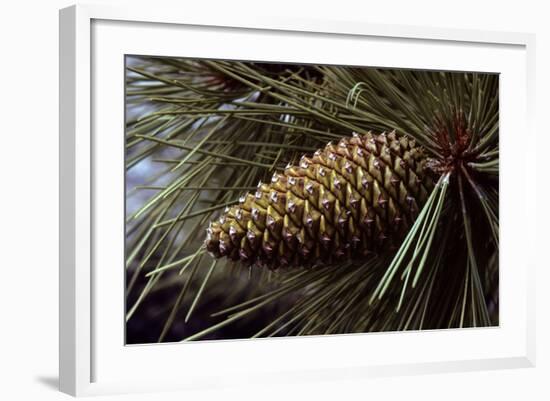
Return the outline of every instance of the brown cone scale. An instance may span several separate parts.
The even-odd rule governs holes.
[[[370,133],[342,138],[338,144],[328,143],[324,149],[316,151],[311,157],[303,156],[297,166],[289,165],[282,174],[274,174],[270,183],[260,183],[256,192],[247,194],[241,198],[240,203],[227,209],[219,220],[210,223],[205,243],[207,250],[216,258],[227,257],[233,260],[240,260],[247,265],[254,264],[271,268],[286,266],[309,266],[354,258],[362,258],[370,254],[396,248],[403,239],[434,185],[434,176],[426,167],[427,159],[423,148],[407,137],[390,133],[374,134]]]

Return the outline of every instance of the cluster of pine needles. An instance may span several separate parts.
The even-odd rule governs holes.
[[[498,324],[498,170],[499,152],[498,129],[498,74],[407,70],[341,66],[327,66],[128,56],[126,60],[126,297],[127,343],[144,343],[170,341],[331,334],[489,326]],[[399,249],[365,258],[306,268],[285,268],[274,270],[211,257],[203,247],[208,224],[246,193],[254,191],[259,181],[269,182],[271,176],[332,141],[370,131],[378,133],[395,131],[422,144],[439,179]]]

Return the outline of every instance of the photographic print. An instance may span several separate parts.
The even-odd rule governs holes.
[[[126,344],[343,334],[498,326],[499,314],[499,75],[493,73],[437,71],[361,66],[297,64],[126,55],[125,62],[125,181],[126,218],[125,245],[126,311]]]

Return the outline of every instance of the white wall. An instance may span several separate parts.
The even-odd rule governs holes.
[[[3,1],[0,13],[0,79],[0,264],[0,394],[2,399],[61,399],[66,397],[55,391],[57,376],[57,244],[58,92],[58,8],[70,5],[71,1]],[[548,346],[550,335],[550,299],[546,284],[550,281],[550,267],[544,257],[549,235],[542,227],[549,227],[548,212],[541,203],[546,199],[549,169],[542,149],[550,147],[547,123],[550,61],[550,33],[544,1],[503,2],[499,1],[461,0],[452,2],[416,0],[412,1],[332,1],[323,6],[320,0],[296,1],[277,0],[268,2],[254,1],[250,7],[265,6],[265,13],[286,14],[343,20],[363,19],[369,22],[531,32],[537,33],[537,86],[538,144],[527,144],[518,139],[518,146],[536,146],[539,150],[539,240],[541,260],[537,273],[538,367],[533,369],[365,380],[361,383],[336,382],[279,388],[227,391],[223,394],[212,392],[203,395],[208,399],[332,399],[384,399],[398,397],[413,399],[549,399],[550,353]],[[214,7],[226,8],[228,12],[246,12],[245,2],[233,0],[202,2],[149,0],[155,8],[171,2],[207,12]],[[176,399],[176,394],[121,397],[134,400]],[[121,4],[133,1],[95,1]],[[204,398],[194,395],[186,399]]]

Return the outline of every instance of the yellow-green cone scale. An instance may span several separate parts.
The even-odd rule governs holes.
[[[211,223],[207,231],[206,248],[215,257],[227,257],[233,260],[241,260],[245,265],[254,264],[275,268],[283,266],[308,266],[353,258],[360,258],[394,248],[402,241],[434,185],[434,175],[426,168],[427,159],[423,148],[407,137],[390,133],[374,134],[370,133],[342,138],[338,144],[328,143],[324,149],[316,151],[311,157],[303,156],[297,166],[289,165],[282,174],[274,174],[270,183],[260,183],[256,192],[247,194],[240,199],[240,203],[227,209],[218,220]]]

